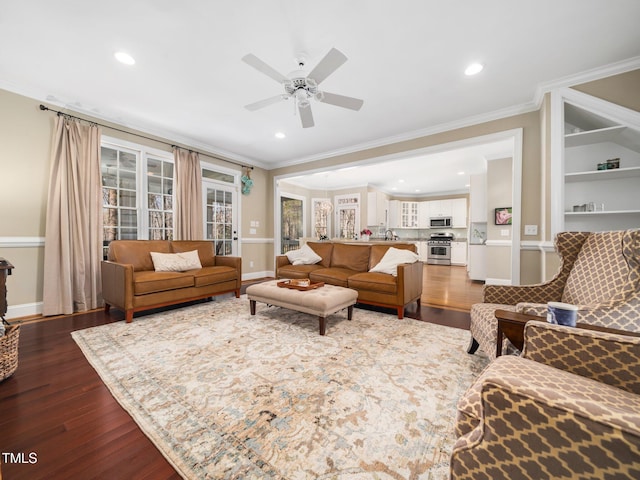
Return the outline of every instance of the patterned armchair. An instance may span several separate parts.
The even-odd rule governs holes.
[[[640,331],[640,246],[640,228],[632,230],[593,233],[585,232],[562,232],[557,235],[555,244],[562,261],[561,268],[554,278],[544,284],[517,286],[485,285],[483,293],[483,302],[472,305],[470,330],[472,339],[467,353],[474,353],[479,346],[491,359],[496,357],[497,330],[496,309],[501,309],[542,316],[546,315],[546,303],[553,300],[579,306],[577,322],[624,330]],[[513,347],[506,339],[502,350],[513,351]]]
[[[640,336],[596,331],[555,325],[531,320],[525,327],[525,344],[522,356],[500,356],[488,366],[459,401],[456,428],[457,439],[451,455],[451,479],[482,480],[505,478],[532,479],[561,479],[640,478]]]

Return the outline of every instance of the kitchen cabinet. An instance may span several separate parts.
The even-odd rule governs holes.
[[[600,231],[636,228],[640,222],[640,130],[626,124],[612,120],[614,116],[605,117],[596,112],[567,102],[563,102],[564,117],[563,134],[564,143],[563,152],[563,179],[561,183],[563,202],[558,229],[568,231]],[[609,113],[615,115],[616,106],[612,104],[605,105],[612,105]],[[617,162],[620,168],[605,168]],[[636,125],[640,125],[640,115]]]
[[[466,198],[457,198],[451,200],[452,224],[453,228],[467,228],[467,202]]]
[[[468,271],[469,278],[472,280],[485,281],[486,279],[486,245],[473,244],[469,246]]]
[[[453,241],[451,244],[451,265],[466,265],[467,261],[467,242],[459,241]]]
[[[429,246],[427,241],[421,241],[417,242],[418,253],[420,261],[426,263],[428,259]]]
[[[367,226],[374,227],[382,227],[386,228],[388,223],[388,215],[389,203],[387,195],[381,192],[374,192],[367,192]]]
[[[396,200],[389,200],[388,219],[388,228],[391,229],[396,228],[400,228],[400,201]]]
[[[418,209],[418,227],[423,229],[430,228],[430,222],[429,201],[423,201],[419,202]]]
[[[419,203],[415,202],[402,201],[400,204],[400,228],[417,228],[419,215],[418,213],[419,209]]]
[[[452,203],[450,199],[445,199],[443,200],[434,200],[428,202],[429,206],[429,217],[452,217]]]

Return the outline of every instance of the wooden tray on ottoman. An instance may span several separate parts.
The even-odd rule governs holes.
[[[277,283],[278,287],[293,289],[304,291],[320,288],[320,287],[324,286],[324,282],[311,283],[308,285],[298,285],[294,279],[292,280],[287,280],[281,281]]]

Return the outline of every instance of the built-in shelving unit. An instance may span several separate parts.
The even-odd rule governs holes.
[[[620,107],[597,100],[607,113],[597,112],[583,105],[566,100],[562,104],[564,119],[562,138],[564,142],[562,164],[563,179],[561,183],[563,203],[562,212],[561,230],[576,230],[599,231],[632,228],[640,225],[640,139],[640,128],[619,121],[615,116],[616,109]],[[619,168],[600,170],[598,165],[614,159],[619,159]],[[575,211],[585,209],[590,203],[594,211]]]

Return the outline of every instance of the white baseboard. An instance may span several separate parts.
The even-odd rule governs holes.
[[[512,284],[511,280],[507,279],[493,278],[486,278],[485,283],[487,285],[504,285],[508,286],[512,285]]]
[[[18,305],[8,306],[7,313],[5,318],[8,320],[24,317],[32,316],[37,315],[41,315],[43,310],[43,302],[37,302],[31,303]]]
[[[263,271],[261,272],[257,272],[243,273],[242,276],[242,281],[252,280],[257,279],[268,277],[275,277],[275,272],[273,271]]]

